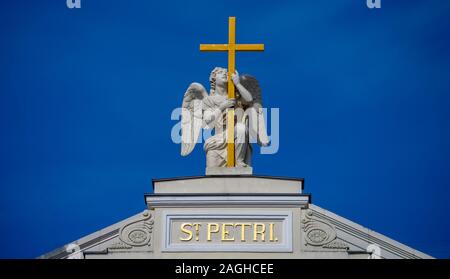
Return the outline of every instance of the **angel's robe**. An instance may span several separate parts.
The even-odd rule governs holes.
[[[226,110],[218,114],[221,116],[211,122],[208,126],[215,129],[215,134],[206,140],[204,145],[204,149],[206,153],[206,161],[207,167],[222,167],[226,166],[227,152],[227,134],[226,132],[227,118]],[[235,125],[235,154],[236,166],[241,167],[245,167],[250,165],[250,161],[252,149],[251,145],[248,140],[248,132],[245,114],[236,114]],[[225,101],[227,97],[222,95],[211,95],[203,100],[204,111],[204,115],[214,115],[216,110],[220,110],[219,105]]]

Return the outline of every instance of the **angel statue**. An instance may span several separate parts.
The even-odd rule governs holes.
[[[228,76],[227,69],[216,67],[210,74],[210,95],[201,84],[194,82],[188,88],[183,97],[181,127],[181,156],[188,156],[192,151],[200,136],[201,129],[214,129],[214,135],[205,140],[204,149],[206,156],[206,168],[225,167],[227,158],[227,108],[235,108],[234,134],[235,150],[235,167],[251,167],[252,143],[257,143],[261,146],[267,146],[269,142],[266,130],[261,97],[261,92],[258,81],[250,75],[239,75],[237,71],[231,77],[236,89],[236,99],[227,99],[228,91],[227,80]]]

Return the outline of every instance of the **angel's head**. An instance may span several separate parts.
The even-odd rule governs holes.
[[[213,95],[216,93],[216,89],[217,87],[226,88],[228,79],[227,73],[227,69],[219,67],[216,67],[211,73],[209,78],[211,85],[211,95]],[[225,92],[226,95],[226,90],[224,91],[220,90],[220,92]]]

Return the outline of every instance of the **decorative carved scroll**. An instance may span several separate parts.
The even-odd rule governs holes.
[[[313,211],[309,209],[305,213],[301,222],[304,234],[305,246],[310,245],[316,247],[320,247],[330,249],[348,249],[348,246],[344,243],[336,240],[337,238],[337,234],[335,228],[331,224],[324,220],[320,219],[313,215]]]
[[[123,226],[119,232],[119,237],[120,241],[113,244],[108,249],[116,250],[127,249],[131,249],[135,247],[151,246],[151,241],[153,229],[154,221],[151,219],[152,215],[149,210],[145,210],[140,218]]]

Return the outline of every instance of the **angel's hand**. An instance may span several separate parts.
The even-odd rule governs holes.
[[[256,103],[256,101],[253,105],[253,106],[257,111],[262,108],[261,104],[260,103]]]
[[[240,84],[239,72],[238,74],[237,69],[233,75],[232,73],[232,78],[231,76],[233,82],[235,85],[236,86]]]
[[[220,108],[222,111],[228,108],[230,108],[234,107],[235,103],[235,99],[226,99],[225,101],[220,104]]]

